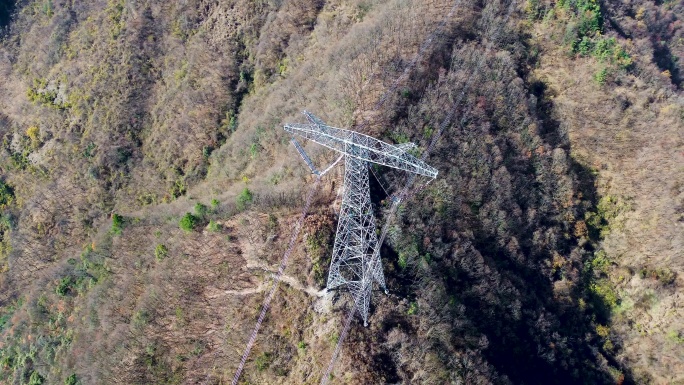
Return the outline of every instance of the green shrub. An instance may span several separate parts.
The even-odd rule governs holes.
[[[252,203],[253,199],[253,195],[251,191],[250,191],[246,186],[238,196],[237,195],[236,201],[236,205],[237,209],[241,211],[245,210],[250,203]]]
[[[594,271],[597,272],[608,273],[608,268],[610,267],[611,263],[606,252],[602,248],[594,253],[594,257],[589,264]]]
[[[220,225],[213,220],[210,220],[209,223],[208,227],[209,231],[213,232],[217,232],[221,229]]]
[[[664,285],[668,285],[673,284],[676,278],[676,273],[674,272],[668,268],[663,268],[665,269],[660,269],[658,272],[658,280]]]
[[[75,283],[74,279],[72,276],[68,276],[61,279],[60,280],[56,289],[55,290],[56,293],[61,296],[65,296],[72,290],[73,286]]]
[[[33,371],[30,376],[29,380],[28,385],[41,385],[44,383],[44,379],[37,371]]]
[[[624,69],[628,68],[632,63],[632,57],[627,53],[623,47],[619,45],[614,37],[609,38],[603,38],[596,41],[592,54],[600,61],[603,62],[607,61],[612,64],[616,64],[619,68]]]
[[[32,141],[36,141],[39,140],[40,136],[40,128],[36,126],[30,126],[26,131],[26,136],[28,136]]]
[[[407,313],[409,315],[414,315],[416,314],[418,310],[418,306],[416,302],[411,302],[409,305],[409,307]]]
[[[329,338],[329,339],[332,344],[337,344],[339,341],[339,334],[335,332]]]
[[[614,37],[599,39],[596,43],[595,47],[593,50],[593,55],[599,59],[600,61],[604,61],[611,58],[616,45],[616,41]]]
[[[267,228],[269,232],[272,232],[276,230],[278,226],[278,220],[276,216],[271,213],[269,213],[268,217]]]
[[[44,91],[40,92],[34,89],[30,88],[27,91],[27,97],[31,102],[48,106],[54,106],[54,102],[57,97],[57,93],[53,91]]]
[[[423,131],[423,135],[424,139],[428,139],[432,138],[433,132],[434,132],[434,128],[430,126],[426,126]]]
[[[149,313],[145,310],[139,310],[134,313],[133,314],[131,321],[133,327],[139,330],[141,329],[149,323],[151,317]]]
[[[66,378],[64,382],[65,385],[76,385],[78,382],[76,375],[77,374],[72,374]]]
[[[216,211],[221,203],[216,199],[215,198],[211,200],[211,207],[213,211]]]
[[[595,296],[595,298],[600,300],[605,307],[609,310],[615,308],[619,303],[619,299],[618,295],[613,288],[608,280],[603,279],[592,283],[589,288],[591,293]]]
[[[8,263],[7,262],[8,256],[12,249],[9,237],[5,236],[1,230],[0,233],[0,273],[7,271],[8,267]]]
[[[226,135],[235,131],[237,124],[236,116],[233,110],[228,110],[225,115],[225,118],[221,120],[221,125],[220,130]],[[241,70],[240,75],[240,82],[244,82],[248,81],[249,75],[242,71]]]
[[[525,7],[525,13],[527,14],[527,18],[530,20],[534,20],[539,18],[541,13],[541,8],[540,1],[538,0],[527,0]]]
[[[581,37],[588,35],[594,35],[603,31],[603,17],[600,8],[600,6],[596,0],[578,0],[575,4],[577,15],[579,19],[578,26],[578,31]]]
[[[586,36],[585,35],[579,43],[578,42],[578,46],[577,50],[580,55],[585,56],[589,55],[592,51],[594,46],[594,44],[592,40]]]
[[[197,217],[201,218],[205,217],[208,211],[208,210],[207,206],[199,202],[195,204],[194,209],[195,213]]]
[[[51,18],[54,14],[54,7],[51,0],[48,0],[44,2],[43,7],[43,11],[48,18]]]
[[[198,218],[192,214],[190,213],[186,213],[181,219],[179,223],[179,227],[183,230],[184,230],[188,232],[194,230],[198,222]]]
[[[592,49],[593,43],[592,38],[601,34],[603,30],[603,17],[598,2],[594,0],[579,0],[575,1],[569,1],[563,4],[571,7],[575,16],[573,21],[570,25],[566,37],[566,41],[569,40],[572,42],[572,51],[584,55],[588,55]]]
[[[271,353],[265,352],[260,355],[256,357],[255,361],[257,370],[262,371],[266,369],[270,366],[271,362],[271,357],[272,359]]]
[[[357,9],[356,20],[357,22],[361,22],[371,9],[372,9],[373,5],[371,2],[362,2],[357,5]]]
[[[594,80],[600,85],[604,85],[606,82],[608,74],[608,69],[605,67],[600,70],[594,75]]]
[[[615,219],[623,212],[630,210],[629,204],[618,200],[618,198],[613,196],[604,196],[599,201],[594,212],[587,212],[585,215],[585,223],[594,234],[594,236],[605,237],[611,230],[611,225],[615,225]]]
[[[168,256],[168,249],[165,245],[161,244],[157,244],[156,248],[155,249],[155,257],[159,262]]]
[[[187,187],[183,181],[183,180],[179,179],[174,182],[174,183],[169,192],[171,196],[175,199],[185,194],[187,190]]]
[[[408,256],[404,253],[400,253],[399,256],[398,260],[398,264],[401,269],[405,269],[407,267],[408,263]]]
[[[417,243],[414,241],[409,241],[401,245],[398,245],[397,249],[398,255],[398,265],[402,270],[407,268],[410,261],[416,261],[420,256],[420,255]]]
[[[256,157],[258,155],[260,148],[259,144],[257,143],[252,143],[249,148],[250,156],[252,159]]]
[[[0,316],[0,332],[3,331],[8,322],[11,318],[13,314],[11,309],[10,312],[7,313]]]
[[[669,268],[665,268],[659,269],[645,267],[640,270],[640,275],[642,279],[651,278],[656,279],[664,285],[669,285],[673,283],[676,279],[676,273]]]
[[[117,214],[113,214],[112,217],[111,232],[117,235],[120,235],[124,227],[124,223],[125,221],[123,216]]]
[[[667,336],[669,340],[678,344],[683,344],[684,342],[684,332],[679,332],[675,330],[672,330],[668,332]]]
[[[0,180],[0,209],[3,209],[12,204],[14,200],[15,195],[14,194],[14,190],[9,185],[4,182]]]
[[[91,143],[93,142],[89,143],[83,151],[82,153],[83,157],[87,158],[91,158],[94,157],[94,154],[96,147],[95,143]]]
[[[611,62],[615,64],[620,68],[625,70],[631,67],[633,63],[633,59],[626,51],[623,47],[619,46],[613,52]]]

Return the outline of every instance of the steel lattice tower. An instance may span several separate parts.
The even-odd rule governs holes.
[[[435,179],[437,170],[405,151],[416,146],[411,144],[393,145],[380,141],[369,136],[352,131],[329,126],[308,112],[303,111],[310,124],[286,124],[283,128],[293,136],[292,142],[314,174],[322,175],[331,169],[332,165],[320,173],[294,137],[298,135],[341,153],[345,161],[344,190],[330,268],[327,283],[327,290],[343,287],[351,292],[366,326],[372,290],[374,282],[387,292],[383,270],[380,258],[380,248],[376,232],[376,225],[371,203],[369,184],[369,164],[374,163],[418,174]]]

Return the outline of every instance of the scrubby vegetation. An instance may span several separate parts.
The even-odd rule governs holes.
[[[11,4],[12,23],[0,5],[0,319],[0,382],[11,384],[147,384],[220,383],[229,382],[298,216],[311,177],[282,129],[282,123],[301,121],[298,110],[312,110],[336,127],[363,127],[364,132],[393,143],[415,142],[420,156],[435,133],[442,135],[427,159],[441,174],[401,206],[382,250],[390,296],[374,295],[369,328],[352,325],[331,381],[336,384],[417,383],[575,384],[580,383],[676,383],[684,380],[684,311],[678,301],[684,271],[681,223],[684,218],[683,146],[684,102],[681,94],[682,8],[681,3],[591,0],[458,3],[458,8],[396,89],[392,88],[424,41],[455,3],[448,1],[381,0],[180,2],[110,0],[67,2],[29,0]],[[342,175],[336,168],[323,179],[243,377],[245,383],[316,384],[339,338],[349,298],[338,292],[333,302],[315,295],[325,284],[332,246]],[[376,167],[383,184],[371,184],[379,224],[386,218],[386,189],[402,187],[407,176]],[[306,145],[316,164],[336,159],[322,147]]]
[[[242,211],[246,209],[248,204],[250,204],[253,200],[253,195],[251,191],[246,187],[245,187],[237,197],[236,200],[236,206],[238,210]]]
[[[190,213],[186,213],[179,221],[179,225],[182,230],[188,231],[192,231],[197,225],[199,221],[198,217]]]

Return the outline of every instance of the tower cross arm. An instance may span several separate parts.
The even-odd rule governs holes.
[[[319,119],[306,112],[311,124],[285,124],[284,129],[291,134],[311,140],[324,146],[350,156],[366,161],[410,172],[432,178],[437,176],[437,170],[404,150],[403,148],[386,143],[366,135],[349,130],[332,127],[325,124]]]

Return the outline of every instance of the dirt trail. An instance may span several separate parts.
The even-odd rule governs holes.
[[[280,280],[295,289],[306,293],[314,297],[324,297],[327,293],[327,289],[319,290],[310,286],[305,286],[293,277],[288,275],[282,275]],[[240,290],[226,290],[207,296],[212,299],[213,299],[223,295],[238,295],[236,296],[250,295],[266,291],[271,285],[270,279],[265,281],[256,287],[242,289]]]

